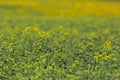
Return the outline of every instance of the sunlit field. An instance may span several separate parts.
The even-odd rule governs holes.
[[[108,1],[103,0],[103,1],[94,0],[90,1],[90,0],[85,1],[79,0],[0,0],[0,80],[120,80],[120,22],[120,1]]]

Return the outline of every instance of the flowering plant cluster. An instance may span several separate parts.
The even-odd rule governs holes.
[[[31,23],[25,19],[23,19],[26,23],[22,22],[21,24],[20,19],[19,17],[15,23],[20,25],[16,26],[13,27],[14,23],[10,23],[8,19],[4,21],[3,22],[0,26],[0,35],[0,79],[5,80],[119,80],[120,78],[120,63],[119,65],[120,59],[120,40],[119,35],[120,37],[120,31],[119,27],[120,27],[119,19],[115,18],[110,19],[106,18],[95,18],[91,17],[89,21],[88,18],[77,19],[79,18],[73,20],[69,19],[69,20],[64,19],[56,21],[57,20],[51,19],[50,22],[47,20],[39,20],[35,18],[32,22],[36,24],[37,25],[31,26],[33,25],[27,26],[25,26]],[[6,23],[8,24],[9,23],[11,25],[6,25]],[[36,21],[40,22],[42,23],[36,23],[38,22]],[[62,25],[59,24],[64,24]],[[56,25],[61,25],[59,26]]]

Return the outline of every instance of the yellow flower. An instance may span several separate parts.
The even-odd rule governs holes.
[[[33,27],[33,31],[35,32],[39,32],[39,28],[37,27]]]
[[[104,49],[110,49],[111,51],[112,48],[111,41],[106,41],[104,44]]]
[[[65,32],[65,35],[69,35],[69,32]]]
[[[32,27],[27,27],[26,26],[25,31],[29,31],[31,28]]]
[[[102,56],[98,53],[94,53],[96,54],[92,57],[96,60],[97,63],[99,61],[99,57],[100,57]]]
[[[74,67],[76,67],[79,63],[80,62],[76,60],[77,61],[73,61],[75,62],[71,65]]]
[[[116,61],[117,60],[114,54],[112,53],[103,57],[104,60],[112,60]]]
[[[44,55],[41,55],[40,58],[43,63],[46,63],[46,59]]]
[[[95,56],[93,57],[96,61],[97,63],[98,61],[99,56]]]
[[[46,37],[46,32],[41,31],[39,32],[38,33],[39,37]]]

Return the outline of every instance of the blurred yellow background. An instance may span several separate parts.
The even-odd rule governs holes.
[[[88,15],[87,16],[91,15],[104,16],[120,16],[120,2],[116,1],[103,1],[93,0],[91,1],[89,0],[90,1],[86,0],[88,1],[82,0],[84,1],[80,0],[0,0],[0,12],[3,14],[25,14],[30,15],[28,14],[40,15],[57,16],[84,16]]]

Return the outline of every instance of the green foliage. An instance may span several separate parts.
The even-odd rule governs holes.
[[[23,18],[25,17],[14,16],[14,18],[6,16],[6,18],[1,17],[0,32],[0,79],[5,80],[119,80],[120,78],[120,66],[119,61],[120,63],[120,37],[119,39],[120,33],[120,28],[119,30],[120,22],[119,24],[120,19],[119,18],[115,18],[91,17],[85,17],[70,19],[72,18],[53,18],[33,17],[35,18],[27,17]]]

